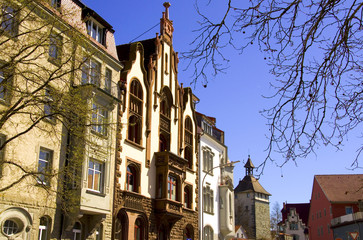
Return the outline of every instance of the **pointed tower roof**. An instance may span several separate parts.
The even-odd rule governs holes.
[[[250,158],[250,156],[248,156],[248,159],[244,167],[246,168],[246,173],[245,177],[241,180],[240,180],[238,185],[234,190],[235,193],[241,192],[250,191],[261,193],[268,195],[272,195],[270,193],[265,190],[259,182],[253,175],[253,169],[255,168]]]
[[[255,168],[250,158],[250,154],[248,157],[248,159],[245,165],[243,166],[246,168]]]

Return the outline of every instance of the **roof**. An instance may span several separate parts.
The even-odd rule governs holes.
[[[245,165],[243,166],[246,168],[255,168],[250,158],[250,156],[249,156],[247,161]]]
[[[149,39],[141,41],[136,41],[142,44],[144,51],[144,67],[147,68],[148,66],[149,61],[149,57],[156,52],[156,42],[155,44],[156,38],[151,38],[153,39]],[[117,49],[117,53],[120,61],[129,61],[130,59],[130,48],[132,43],[128,43],[130,44],[125,44],[116,46]]]
[[[299,217],[306,226],[307,226],[309,215],[309,213],[310,203],[298,203],[290,204],[286,203],[281,211],[282,215],[282,222],[286,222],[284,221],[286,220],[291,208],[295,208],[296,209],[296,213],[300,216]]]
[[[255,192],[266,194],[271,196],[271,194],[266,191],[255,177],[246,175],[242,180],[240,180],[238,185],[234,190],[235,193],[247,191],[251,190]]]
[[[356,202],[361,199],[363,199],[363,174],[348,174],[344,175],[315,175],[315,179],[321,188],[327,198],[331,202]]]

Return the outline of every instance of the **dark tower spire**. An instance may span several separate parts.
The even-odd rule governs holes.
[[[250,154],[248,157],[248,159],[244,167],[245,167],[246,171],[246,176],[253,176],[253,169],[255,168],[250,158]]]

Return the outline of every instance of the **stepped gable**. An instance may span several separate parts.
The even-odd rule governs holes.
[[[296,209],[296,213],[300,216],[299,217],[306,226],[307,226],[309,215],[310,203],[296,203],[292,204],[284,203],[284,207],[281,211],[282,215],[282,222],[286,222],[284,221],[286,220],[291,208],[295,208]]]

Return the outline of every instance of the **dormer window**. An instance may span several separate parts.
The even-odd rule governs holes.
[[[202,123],[202,127],[205,133],[209,134],[210,136],[212,133],[212,129],[211,125],[207,124],[209,123],[203,122]]]
[[[87,34],[89,35],[98,42],[102,44],[104,44],[104,28],[99,24],[92,20],[88,20],[87,23]]]

